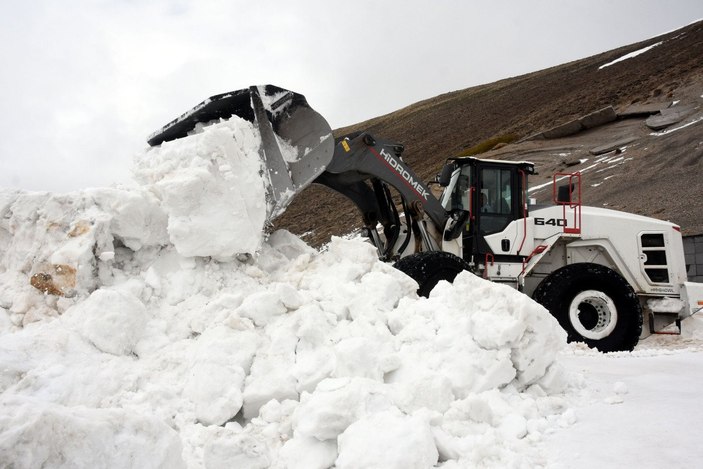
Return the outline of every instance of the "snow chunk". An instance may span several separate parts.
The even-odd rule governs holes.
[[[136,297],[128,293],[110,289],[99,289],[94,292],[84,301],[68,310],[64,315],[66,322],[71,323],[80,331],[83,336],[103,352],[119,355],[123,355],[133,353],[136,345],[142,337],[145,330],[147,316],[144,304]]]
[[[293,427],[295,436],[313,437],[321,441],[335,439],[351,424],[363,416],[389,408],[391,403],[388,392],[381,383],[363,378],[341,378],[323,380],[311,395],[306,393],[301,397],[301,404],[295,411],[293,417]]]
[[[3,402],[3,411],[0,415],[0,451],[4,462],[17,469],[43,467],[131,467],[168,469],[186,467],[181,457],[182,447],[178,434],[161,421],[150,417],[141,416],[123,409],[92,409],[81,406],[66,407],[31,399],[17,399],[10,402]]]
[[[340,469],[353,468],[414,469],[422,469],[434,466],[438,460],[438,452],[430,426],[428,422],[419,417],[407,416],[397,411],[387,410],[359,420],[349,426],[344,433],[339,436],[339,456],[336,461],[336,467]]]
[[[326,469],[332,467],[337,457],[337,445],[335,441],[321,441],[315,438],[309,437],[299,437],[287,441],[280,450],[280,463],[282,468],[289,469]]]
[[[155,196],[147,190],[136,188],[130,190],[110,189],[105,188],[101,189],[90,189],[85,192],[90,195],[98,208],[112,215],[110,222],[110,230],[113,236],[121,240],[125,246],[135,251],[145,246],[159,246],[168,244],[167,228],[167,217],[165,212],[161,209]]]
[[[282,300],[281,296],[274,292],[265,291],[254,293],[245,298],[243,304],[234,312],[242,317],[251,319],[256,326],[263,326],[267,324],[277,316],[284,314],[287,310]]]
[[[619,395],[623,395],[628,393],[628,389],[626,384],[625,383],[621,381],[617,381],[613,386],[613,390],[615,394]]]
[[[136,157],[134,172],[137,180],[150,188],[159,199],[168,216],[168,233],[178,252],[185,256],[210,256],[218,258],[226,258],[235,254],[256,252],[260,247],[267,215],[266,194],[259,151],[260,137],[254,125],[234,115],[228,120],[202,128],[198,132],[173,142],[165,142]]]
[[[566,342],[565,334],[556,321],[543,307],[529,298],[504,285],[497,285],[464,271],[458,275],[453,285],[443,282],[434,289],[429,299],[418,304],[409,304],[414,300],[402,299],[399,307],[389,315],[389,327],[400,343],[400,357],[403,365],[391,375],[392,382],[405,382],[427,373],[440,373],[451,381],[454,394],[458,397],[506,385],[515,379],[524,386],[540,381],[554,361],[557,352]],[[416,314],[408,314],[407,309],[416,309]]]

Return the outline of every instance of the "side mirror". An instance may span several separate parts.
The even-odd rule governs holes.
[[[558,205],[569,206],[573,208],[581,206],[581,199],[582,195],[581,190],[581,175],[580,171],[575,173],[557,173],[553,175],[552,190],[552,198],[554,203]],[[569,183],[557,186],[557,181],[568,178],[568,182]]]
[[[572,195],[576,186],[572,183],[573,184],[562,185],[558,187],[557,196],[557,203],[564,204],[568,204],[572,203]]]
[[[451,176],[455,168],[455,164],[447,164],[443,167],[438,179],[439,184],[444,187],[448,186],[451,179]]]
[[[455,239],[462,233],[471,213],[466,210],[454,210],[451,214],[444,232],[444,240],[449,241]]]

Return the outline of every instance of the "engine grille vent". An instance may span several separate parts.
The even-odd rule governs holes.
[[[641,261],[644,272],[649,279],[651,283],[669,283],[669,275],[668,262],[666,248],[666,241],[663,233],[645,233],[640,236]]]

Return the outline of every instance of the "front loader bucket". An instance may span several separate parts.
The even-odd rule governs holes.
[[[260,132],[261,140],[260,151],[264,165],[267,184],[267,197],[270,209],[268,216],[269,221],[281,214],[290,202],[293,196],[307,186],[325,170],[333,155],[334,141],[330,127],[326,120],[309,106],[303,95],[271,85],[263,85],[212,96],[150,136],[147,143],[152,146],[187,136],[199,124],[221,119],[227,119],[235,115],[255,124]]]

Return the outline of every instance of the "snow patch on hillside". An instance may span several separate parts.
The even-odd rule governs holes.
[[[632,52],[618,58],[612,61],[602,65],[599,68],[599,70],[610,66],[620,62],[628,59],[633,58],[646,52],[662,44],[664,42],[662,41],[654,44]]]

